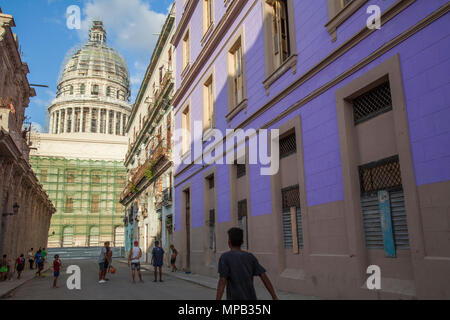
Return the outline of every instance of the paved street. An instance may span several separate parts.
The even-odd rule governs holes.
[[[61,273],[57,289],[52,289],[51,286],[53,279],[52,272],[48,272],[46,277],[42,278],[36,278],[26,283],[14,291],[9,295],[8,299],[24,300],[33,299],[50,299],[61,300],[70,299],[74,300],[79,299],[140,299],[161,300],[165,299],[172,300],[192,299],[195,300],[209,300],[215,298],[215,291],[189,282],[172,277],[163,277],[164,282],[153,283],[153,273],[143,270],[144,283],[132,283],[129,269],[126,265],[118,262],[113,265],[117,268],[116,274],[107,276],[111,279],[107,283],[101,284],[98,283],[98,265],[95,260],[75,260],[73,261],[64,261],[64,267]],[[81,290],[69,290],[66,286],[66,281],[69,275],[66,274],[66,267],[71,264],[78,265],[81,269]]]

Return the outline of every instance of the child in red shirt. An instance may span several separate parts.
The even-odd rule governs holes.
[[[60,259],[59,260],[59,255],[55,255],[54,258],[53,264],[54,274],[53,288],[57,288],[56,283],[57,285],[57,280],[60,274],[60,270],[62,263]]]

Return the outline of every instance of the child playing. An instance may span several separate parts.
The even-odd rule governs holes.
[[[17,280],[18,279],[20,279],[22,273],[25,267],[25,261],[24,254],[21,254],[20,257],[19,257],[16,259],[15,268],[18,274]]]
[[[173,272],[177,271],[177,268],[175,264],[176,262],[176,258],[178,254],[178,253],[173,244],[170,247],[171,251],[172,251],[170,263],[171,263],[172,271]]]
[[[59,255],[55,255],[54,258],[53,264],[54,274],[53,288],[59,288],[56,286],[58,278],[60,274],[60,269],[62,265],[62,263],[60,259],[59,260]]]

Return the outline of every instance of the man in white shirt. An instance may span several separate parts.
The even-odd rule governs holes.
[[[140,269],[140,259],[142,256],[142,251],[139,247],[139,242],[135,239],[133,248],[130,250],[128,258],[128,265],[130,268],[130,263],[131,261],[132,278],[132,282],[135,283],[135,272],[138,271],[138,275],[141,283],[142,281],[143,283],[142,276]]]

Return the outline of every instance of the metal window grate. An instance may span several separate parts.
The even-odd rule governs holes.
[[[283,211],[288,210],[292,207],[296,207],[299,208],[300,206],[299,191],[299,186],[297,185],[295,186],[294,186],[282,189],[282,207]]]
[[[237,178],[238,178],[242,177],[246,175],[246,165],[244,164],[237,164],[236,167],[237,171],[236,169]]]
[[[394,156],[383,160],[365,165],[359,167],[359,172],[361,189],[361,193],[364,194],[380,190],[389,190],[398,188],[402,186],[401,174],[398,156]]]
[[[238,202],[238,219],[242,219],[242,218],[247,216],[247,201],[246,199]]]
[[[209,189],[213,189],[215,187],[214,184],[214,176],[211,176],[207,178]]]
[[[283,158],[295,153],[296,153],[296,140],[295,131],[293,132],[287,136],[280,139],[279,143],[279,147],[280,151],[279,152],[280,158]]]
[[[297,240],[298,245],[299,249],[303,248],[302,220],[301,210],[300,205],[299,186],[295,185],[287,188],[282,189],[282,220],[283,236],[284,248],[288,249],[292,249],[293,247],[292,222],[290,208],[292,207],[296,207],[296,218]]]
[[[386,82],[381,85],[373,89],[357,98],[353,100],[353,104],[354,122],[356,124],[366,121],[378,115],[388,111],[392,110],[392,100],[389,82]]]

